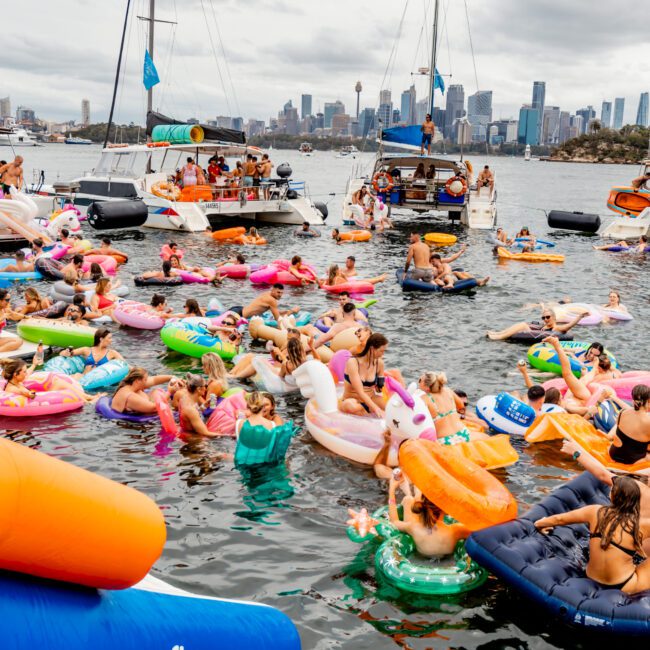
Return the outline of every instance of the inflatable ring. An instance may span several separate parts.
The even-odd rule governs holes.
[[[169,260],[172,255],[178,258],[178,260],[182,260],[184,256],[184,251],[179,249],[173,251],[170,247],[168,243],[162,246],[159,255],[163,261]]]
[[[351,230],[353,231],[341,232],[338,237],[343,241],[365,242],[370,240],[372,235],[370,231],[366,230]]]
[[[441,246],[447,246],[455,244],[457,241],[457,237],[454,235],[446,233],[440,233],[432,232],[424,235],[424,240],[426,243],[435,244]]]
[[[52,372],[38,372],[33,374],[27,379],[23,383],[26,388],[35,392],[35,398],[28,398],[27,396],[5,391],[6,381],[2,380],[0,391],[0,415],[12,417],[35,417],[66,412],[83,408],[84,401],[81,395],[83,391],[75,380],[69,377]]]
[[[551,345],[542,341],[531,346],[527,352],[527,357],[531,366],[544,372],[549,372],[558,375],[562,374],[560,361],[557,353]],[[569,358],[571,369],[574,375],[579,378],[582,374],[582,370],[588,367],[582,361],[586,352],[590,348],[590,343],[579,341],[561,341],[560,345],[563,350],[568,353],[574,353]],[[612,367],[618,369],[620,366],[616,359],[606,348],[604,352],[610,360]]]
[[[372,185],[376,192],[381,193],[386,193],[390,192],[394,185],[393,179],[391,175],[384,171],[378,172],[373,176]]]
[[[464,178],[455,176],[450,178],[449,178],[445,184],[445,190],[450,196],[455,197],[459,197],[465,195],[467,191],[467,182]],[[457,185],[460,184],[460,187]]]
[[[122,301],[116,305],[113,314],[116,321],[123,325],[137,329],[148,330],[160,330],[164,325],[166,321],[159,316],[146,305],[142,303],[134,301]]]
[[[222,229],[213,232],[211,236],[215,240],[219,241],[232,240],[246,233],[246,229],[243,227],[234,227],[232,228]]]
[[[150,190],[153,195],[172,201],[178,201],[181,195],[181,190],[175,184],[165,181],[160,181],[152,185]]]
[[[123,413],[117,411],[111,407],[112,397],[106,396],[102,396],[97,401],[95,405],[95,411],[104,418],[111,420],[115,420],[133,423],[145,423],[159,421],[159,416],[156,414],[146,414]]]
[[[486,470],[457,451],[454,446],[446,446],[427,440],[420,439],[403,442],[399,449],[399,464],[409,478],[429,499],[446,513],[472,530],[477,530],[513,519],[517,516],[517,504],[513,496],[503,484]]]
[[[239,349],[230,343],[224,343],[217,337],[211,335],[203,326],[181,320],[177,322],[168,323],[161,329],[160,334],[162,340],[168,348],[191,357],[200,358],[206,353],[214,352],[224,360],[229,361],[238,354]]]

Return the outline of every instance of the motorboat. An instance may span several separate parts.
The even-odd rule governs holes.
[[[93,141],[89,139],[74,136],[70,136],[64,139],[65,144],[74,145],[92,145]]]
[[[307,221],[312,225],[322,225],[324,221],[323,213],[309,197],[305,183],[291,180],[292,169],[284,163],[276,168],[277,177],[269,179],[268,186],[244,188],[232,185],[227,175],[219,176],[216,183],[196,186],[183,193],[174,183],[176,172],[182,168],[189,155],[205,170],[212,156],[223,156],[232,163],[232,159],[245,160],[247,153],[260,157],[263,151],[256,147],[215,141],[205,141],[199,144],[168,144],[154,147],[143,144],[135,145],[110,145],[102,150],[99,162],[92,172],[68,182],[75,190],[66,196],[83,212],[95,201],[141,199],[148,206],[149,216],[144,227],[168,230],[199,232],[233,218],[270,223],[299,225]]]
[[[397,211],[411,211],[421,214],[433,215],[439,213],[468,227],[478,229],[490,229],[494,227],[497,215],[496,198],[496,184],[491,194],[488,187],[479,192],[474,179],[472,164],[468,161],[458,161],[440,157],[394,154],[377,155],[372,176],[350,178],[343,202],[343,220],[353,221],[356,213],[353,196],[364,184],[372,187],[371,191],[389,207],[391,214]],[[421,166],[425,171],[425,178],[415,178],[416,170]]]
[[[9,127],[0,127],[0,146],[21,147],[28,147],[41,146],[41,144],[35,140],[32,134],[28,133],[26,129],[18,126],[13,126]]]
[[[358,148],[354,145],[347,145],[342,147],[338,152],[336,158],[355,158],[360,152]]]
[[[299,148],[299,153],[304,156],[311,156],[314,154],[314,150],[312,144],[309,142],[302,142]]]

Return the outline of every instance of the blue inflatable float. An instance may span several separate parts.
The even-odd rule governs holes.
[[[629,596],[616,589],[602,587],[585,576],[589,541],[587,525],[557,526],[549,536],[536,531],[532,522],[543,517],[594,504],[609,505],[609,488],[590,474],[584,473],[556,490],[518,519],[473,533],[466,541],[466,550],[474,560],[564,623],[621,635],[642,635],[647,637],[650,633],[650,591],[640,595]]]
[[[478,282],[474,278],[466,280],[458,280],[453,287],[447,288],[443,288],[433,283],[411,278],[406,274],[403,269],[397,269],[396,274],[397,280],[403,291],[438,292],[447,293],[458,293],[470,290],[478,286]]]
[[[301,645],[297,631],[288,617],[272,607],[246,602],[224,600],[192,594],[167,584],[151,576],[131,588],[115,591],[99,590],[7,572],[0,572],[0,632],[4,647],[14,650],[127,650],[180,649],[299,650]]]

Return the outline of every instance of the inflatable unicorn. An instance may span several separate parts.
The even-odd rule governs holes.
[[[68,229],[71,232],[78,232],[81,228],[76,209],[73,208],[64,210],[43,224],[44,229],[51,238],[55,239],[60,236],[60,231],[64,228]]]

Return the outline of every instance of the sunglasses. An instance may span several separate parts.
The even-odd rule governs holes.
[[[542,319],[547,320],[549,320],[553,317],[550,315],[544,315],[543,314]]]

